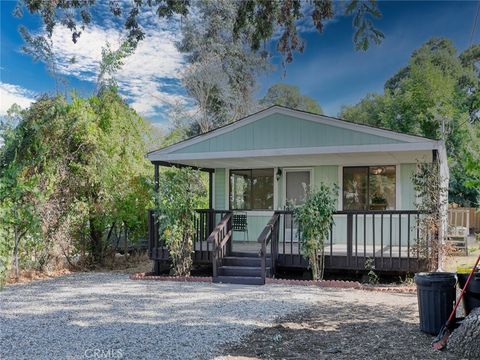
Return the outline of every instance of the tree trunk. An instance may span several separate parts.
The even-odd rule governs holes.
[[[127,266],[128,262],[128,232],[126,224],[124,224],[124,250],[125,268],[129,267]]]
[[[102,249],[102,238],[103,236],[102,231],[95,226],[95,221],[91,217],[89,221],[90,225],[90,229],[91,247],[92,254],[91,255],[94,262],[94,263],[99,264],[103,264]]]
[[[15,243],[14,248],[14,253],[15,273],[15,277],[17,281],[19,278],[19,253],[18,255],[19,249],[19,245],[20,237],[17,225],[15,225],[14,230]]]
[[[447,346],[448,350],[456,354],[461,358],[470,359],[480,359],[480,308],[474,308],[457,329],[453,331],[448,340]]]

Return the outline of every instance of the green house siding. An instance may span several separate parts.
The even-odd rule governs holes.
[[[415,208],[416,193],[411,178],[416,169],[416,164],[401,164],[400,167],[400,205],[399,210],[414,210]]]
[[[171,153],[198,153],[268,149],[334,146],[368,145],[381,144],[396,144],[404,142],[385,137],[344,128],[315,122],[281,114],[273,114],[225,133],[174,151]]]
[[[226,209],[225,204],[226,206],[226,196],[227,192],[225,187],[226,185],[226,169],[215,169],[214,184],[214,208],[220,210]]]
[[[247,217],[248,225],[248,238],[246,233],[242,232],[238,232],[234,231],[233,237],[234,241],[251,241],[256,242],[260,234],[263,230],[273,214],[273,212],[263,212],[263,214],[260,212],[249,212]]]
[[[398,184],[400,197],[397,208],[399,210],[411,210],[415,209],[415,191],[411,180],[411,176],[416,168],[416,164],[401,164]],[[313,166],[313,186],[319,186],[322,182],[331,186],[335,184],[339,185],[341,190],[341,184],[339,184],[339,166],[336,165]],[[272,212],[253,211],[248,213],[248,241],[255,241],[267,223],[271,216]],[[225,209],[227,196],[226,179],[227,170],[220,168],[215,170],[215,209]],[[335,220],[334,243],[345,243],[346,239],[346,217],[343,215],[336,215]],[[283,209],[285,204],[283,197],[285,176],[282,176],[277,182],[276,190],[277,202],[277,209]],[[398,216],[394,216],[392,223],[392,244],[398,244],[399,221]],[[367,244],[371,243],[372,223],[371,216],[367,216],[366,221]],[[234,240],[241,241],[247,238],[245,233],[234,233]],[[405,218],[401,224],[403,234],[408,231]],[[363,230],[363,222],[363,218],[358,218],[358,228]],[[389,226],[385,225],[384,230],[386,238],[390,232]],[[363,244],[363,231],[361,231],[359,235],[358,241]],[[377,220],[376,227],[380,226]],[[377,233],[381,230],[377,229]]]

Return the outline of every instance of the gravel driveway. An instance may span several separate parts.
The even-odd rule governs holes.
[[[277,317],[297,312],[313,305],[326,307],[330,304],[352,306],[352,317],[355,313],[354,306],[360,303],[377,304],[393,309],[406,306],[415,309],[416,297],[411,295],[279,285],[253,286],[153,281],[133,281],[128,279],[127,275],[115,273],[79,273],[50,280],[23,285],[10,286],[0,293],[0,359],[96,359],[100,358],[149,359],[210,359],[220,354],[226,342],[235,341],[257,329],[271,326]]]

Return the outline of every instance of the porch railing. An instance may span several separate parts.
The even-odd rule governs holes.
[[[207,263],[212,261],[212,253],[213,245],[206,240],[214,230],[216,226],[229,211],[224,210],[204,209],[196,209],[194,215],[194,234],[193,245],[194,251],[192,255],[194,261]],[[149,251],[149,258],[156,261],[170,261],[169,253],[164,240],[160,233],[160,225],[154,210],[149,210],[148,213]]]
[[[421,235],[417,223],[423,214],[414,210],[389,210],[385,211],[337,211],[334,215],[334,223],[325,242],[325,265],[327,269],[365,270],[366,263],[369,258],[376,270],[396,272],[411,272],[424,270],[431,255],[430,239],[422,243],[418,241]],[[272,236],[272,263],[276,266],[305,268],[309,261],[302,255],[299,238],[301,231],[292,211],[276,211],[262,233],[267,245],[268,236]]]
[[[212,244],[213,248],[212,253],[213,257],[212,261],[213,277],[214,282],[218,275],[217,276],[218,267],[222,266],[222,262],[224,257],[231,253],[232,243],[232,213],[230,212],[223,217],[216,227],[212,232],[207,239],[207,243]]]
[[[261,260],[261,274],[263,282],[265,283],[266,274],[267,270],[266,268],[267,258],[267,248],[270,244],[270,271],[269,275],[271,276],[275,274],[276,270],[276,264],[278,256],[279,230],[279,224],[280,214],[274,212],[274,214],[262,232],[259,236],[257,241],[261,244],[260,256]]]

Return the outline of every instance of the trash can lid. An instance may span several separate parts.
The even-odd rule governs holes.
[[[416,284],[421,284],[442,283],[449,283],[455,284],[456,280],[456,274],[451,272],[421,272],[423,273],[419,273],[415,274],[415,280]]]

